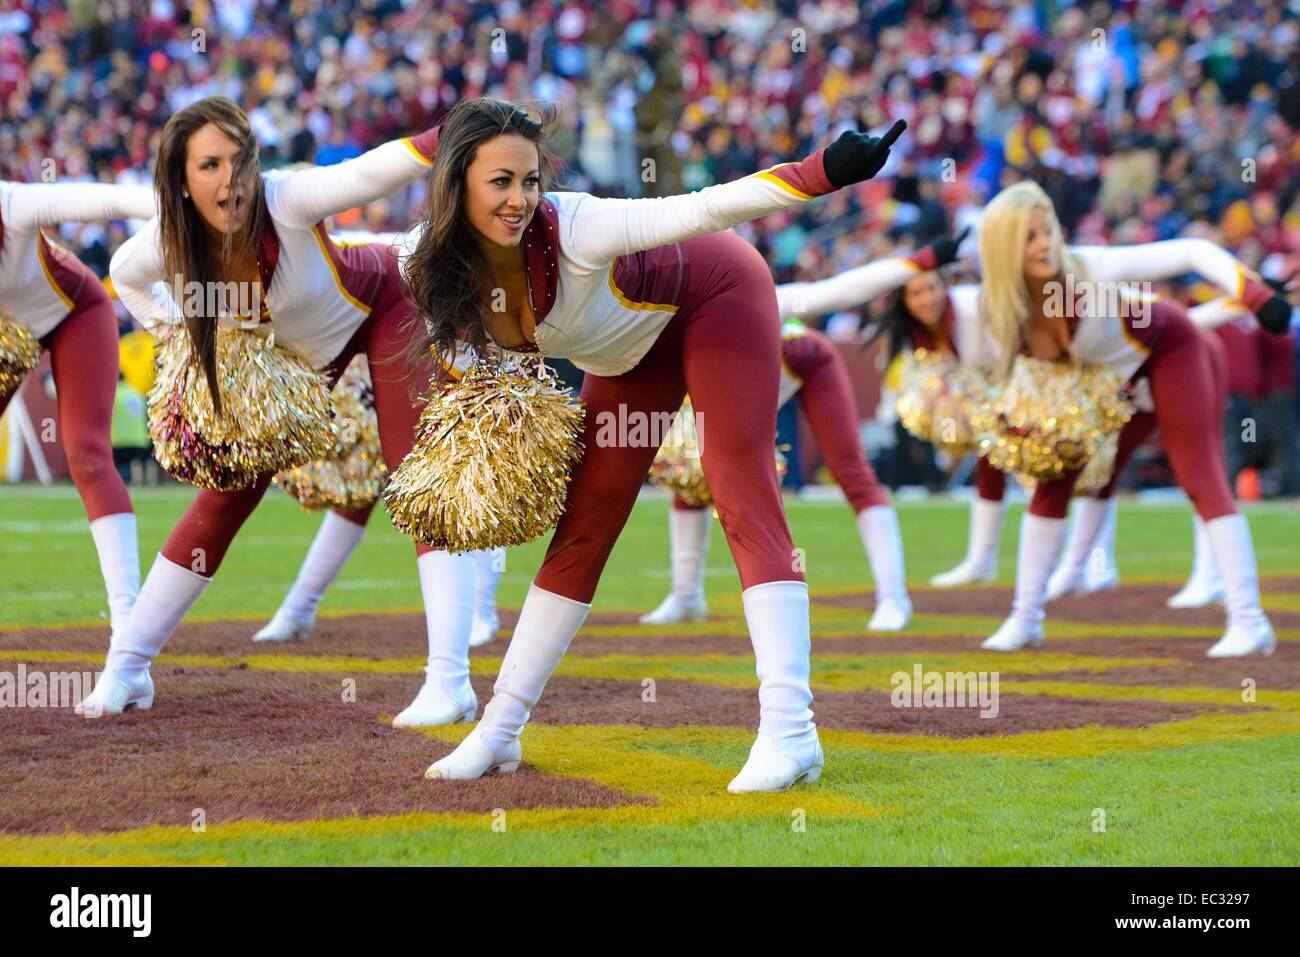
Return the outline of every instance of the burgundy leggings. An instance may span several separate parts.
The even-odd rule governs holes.
[[[1206,521],[1235,512],[1222,450],[1222,424],[1226,400],[1226,358],[1212,343],[1215,337],[1200,333],[1179,305],[1161,300],[1152,305],[1152,316],[1162,326],[1149,357],[1133,378],[1149,377],[1155,413],[1136,413],[1122,431],[1112,479],[1099,497],[1109,497],[1130,456],[1158,425],[1166,453],[1178,484],[1186,491],[1200,517]],[[1064,518],[1079,469],[1056,480],[1038,484],[1028,510],[1037,516]]]
[[[1004,496],[1006,483],[1006,474],[993,466],[988,462],[987,458],[981,457],[978,461],[976,468],[976,485],[979,498],[989,501],[1000,502]]]
[[[825,464],[842,490],[856,514],[873,507],[889,505],[889,498],[866,458],[860,441],[856,401],[845,362],[832,342],[822,333],[810,329],[806,333],[782,338],[782,360],[789,373],[802,382],[798,394],[801,407],[808,420]],[[693,507],[675,499],[673,507],[688,510]]]
[[[119,368],[118,328],[111,300],[99,279],[86,267],[82,287],[74,299],[72,312],[41,340],[42,347],[50,352],[53,376],[57,391],[58,427],[72,478],[90,521],[109,515],[134,511],[125,485],[114,465],[110,435]],[[0,397],[0,415],[8,405],[10,397]]]
[[[415,309],[403,293],[397,261],[385,247],[381,247],[385,265],[384,281],[372,310],[328,369],[331,383],[335,383],[355,354],[365,353],[369,361],[382,450],[386,464],[393,469],[411,449],[420,412],[418,397],[426,389],[433,365],[412,369],[404,353],[412,335],[420,332],[410,322]],[[162,553],[166,559],[211,577],[215,574],[237,532],[264,495],[273,475],[266,473],[247,489],[227,492],[201,490],[165,544]],[[367,509],[340,513],[347,517],[371,511]],[[417,554],[433,550],[417,544]]]
[[[685,241],[687,272],[679,311],[636,367],[617,377],[586,375],[581,395],[587,404],[583,458],[572,475],[565,509],[535,582],[540,588],[582,602],[590,602],[611,550],[628,517],[657,449],[657,443],[601,445],[596,439],[602,422],[627,420],[629,433],[637,418],[676,412],[688,390],[702,429],[702,466],[744,588],[772,581],[802,580],[786,521],[773,457],[781,359],[778,309],[771,275],[760,253],[734,233],[721,232]]]

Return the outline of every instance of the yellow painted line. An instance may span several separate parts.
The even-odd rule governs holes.
[[[1300,715],[1290,711],[1274,710],[1248,714],[1219,714],[1199,715],[1190,719],[1137,728],[1117,728],[1092,725],[1080,728],[1025,733],[1008,736],[950,738],[837,730],[821,730],[820,736],[825,749],[854,749],[874,752],[978,755],[1003,758],[1052,759],[1101,756],[1121,752],[1144,752],[1226,741],[1245,740],[1300,734]]]

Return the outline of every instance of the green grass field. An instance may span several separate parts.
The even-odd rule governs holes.
[[[1278,654],[1207,671],[1202,654],[1221,629],[1216,614],[1167,613],[1147,596],[1151,583],[1178,584],[1189,569],[1191,525],[1187,506],[1122,504],[1117,549],[1124,593],[1153,611],[1139,622],[1049,611],[1047,649],[998,657],[977,649],[1010,603],[973,588],[969,606],[928,607],[925,581],[960,558],[966,535],[966,505],[955,501],[902,503],[899,512],[918,612],[910,638],[869,637],[854,593],[870,589],[869,573],[850,513],[841,502],[791,500],[786,503],[796,545],[804,549],[814,603],[814,691],[846,716],[822,733],[828,765],[820,783],[776,795],[732,797],[724,789],[752,742],[752,727],[733,720],[653,725],[535,721],[523,738],[530,788],[561,778],[616,796],[607,806],[565,806],[562,799],[529,805],[506,777],[477,783],[475,807],[440,804],[413,757],[399,812],[313,815],[278,820],[215,814],[201,833],[163,814],[149,826],[39,831],[0,826],[0,863],[451,864],[1296,864],[1300,854],[1300,511],[1291,505],[1259,505],[1248,510],[1262,576],[1282,582],[1264,598],[1280,638]],[[418,687],[419,647],[396,657],[355,644],[339,656],[317,656],[310,642],[260,659],[242,642],[207,657],[191,653],[188,623],[266,619],[287,590],[319,521],[274,490],[244,528],[211,587],[159,661],[185,667],[159,684],[159,703],[114,734],[111,747],[132,754],[132,736],[199,677],[258,673],[273,680],[386,671]],[[19,661],[95,661],[67,636],[80,626],[98,627],[108,644],[102,585],[80,502],[70,488],[0,487],[0,643],[1,671]],[[713,621],[658,629],[594,620],[577,641],[634,643],[567,659],[549,696],[595,681],[639,691],[641,675],[655,676],[701,694],[753,693],[752,659],[734,651],[743,629],[736,576],[721,535],[714,530],[708,580]],[[890,675],[916,662],[927,668],[1002,671],[1002,697],[1028,723],[997,734],[956,732],[922,722],[903,730],[872,723],[889,704]],[[420,605],[411,546],[380,515],[321,608],[322,619],[389,612],[409,630]],[[643,611],[657,603],[667,588],[665,500],[640,501],[609,565],[594,604],[598,612]],[[101,733],[66,713],[28,727],[28,712],[0,713],[13,753],[56,764]],[[193,494],[170,488],[135,492],[144,570]],[[519,607],[545,543],[512,550],[498,596],[502,608]],[[435,758],[467,733],[467,725],[415,733],[388,729],[376,713],[376,750],[390,740],[413,742]],[[0,770],[0,813],[21,787],[59,787],[29,770]],[[1002,536],[1002,584],[1011,583],[1018,507]],[[370,787],[370,772],[354,762],[333,769],[358,794]],[[498,640],[473,668],[490,681],[505,645]],[[223,721],[238,726],[241,697],[227,694]],[[290,709],[280,727],[286,742],[303,733]],[[1090,608],[1112,611],[1118,598],[1093,595]],[[1151,717],[1126,723],[1124,708],[1149,709]],[[1253,701],[1242,697],[1242,675],[1257,689]],[[1082,716],[1055,724],[1053,707]],[[158,788],[182,791],[185,781],[166,780]]]

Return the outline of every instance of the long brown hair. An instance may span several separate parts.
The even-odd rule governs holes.
[[[255,256],[268,215],[262,181],[257,140],[243,110],[227,97],[212,96],[200,100],[170,116],[162,131],[155,176],[164,277],[182,311],[190,345],[204,373],[216,413],[221,411],[216,362],[217,317],[205,315],[211,296],[204,294],[199,310],[191,309],[184,294],[187,284],[198,281],[206,291],[211,283],[224,282],[226,271],[249,255]],[[230,196],[242,198],[247,213],[239,233],[226,232],[220,255],[214,255],[203,219],[185,193],[188,140],[194,133],[211,122],[240,147],[232,171]]]
[[[459,340],[481,352],[488,340],[484,320],[492,285],[490,266],[471,228],[464,218],[465,175],[480,145],[502,134],[519,134],[534,144],[538,151],[539,191],[544,193],[554,188],[561,164],[544,144],[558,117],[558,109],[547,103],[530,112],[512,103],[482,96],[461,101],[449,112],[439,135],[437,153],[430,176],[427,203],[422,217],[420,238],[403,265],[404,278],[427,335],[415,338],[421,355],[431,348],[448,363],[453,359]]]

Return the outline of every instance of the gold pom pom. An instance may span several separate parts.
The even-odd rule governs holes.
[[[29,330],[6,315],[0,314],[0,398],[4,398],[15,392],[27,374],[38,365],[41,348],[39,341]]]
[[[343,373],[332,394],[335,411],[336,443],[327,456],[278,474],[273,479],[305,509],[316,511],[328,508],[359,509],[373,504],[382,493],[388,479],[388,471],[383,458],[371,384],[363,356],[358,356]]]
[[[417,542],[439,549],[457,552],[523,544],[537,538],[556,525],[564,509],[570,472],[581,456],[584,407],[540,362],[490,357],[477,360],[458,383],[444,390],[431,383],[432,395],[419,420],[415,445],[391,475],[384,497],[394,525]]]
[[[979,446],[979,425],[988,414],[988,407],[992,401],[993,389],[987,379],[975,370],[961,365],[954,355],[938,351],[919,349],[904,358],[900,372],[901,381],[896,404],[900,422],[907,430],[918,438],[955,455],[963,455]]]
[[[1120,433],[1116,432],[1104,437],[1097,450],[1089,457],[1077,479],[1072,491],[1074,497],[1088,496],[1098,493],[1109,483],[1114,471]],[[1028,496],[1032,497],[1037,485],[1037,480],[1020,473],[1013,473]]]
[[[684,503],[693,507],[702,507],[712,504],[712,497],[704,477],[696,420],[690,396],[686,397],[652,463],[649,473],[651,483],[667,489]],[[788,470],[787,458],[780,447],[775,452],[775,462],[778,478],[783,478]]]
[[[1134,412],[1127,393],[1123,374],[1108,366],[1092,365],[1071,361],[1059,363],[1018,355],[1009,378],[996,401],[986,431],[981,440],[981,451],[995,468],[1046,481],[1084,465],[1093,455],[1101,453],[1104,440],[1121,429]]]
[[[335,445],[332,405],[326,377],[297,356],[249,330],[222,328],[217,329],[217,367],[223,414],[216,417],[204,374],[192,357],[188,337],[179,329],[167,338],[158,352],[158,375],[149,397],[149,425],[158,463],[177,479],[201,488],[222,491],[249,488],[261,474],[295,467],[325,454]]]

